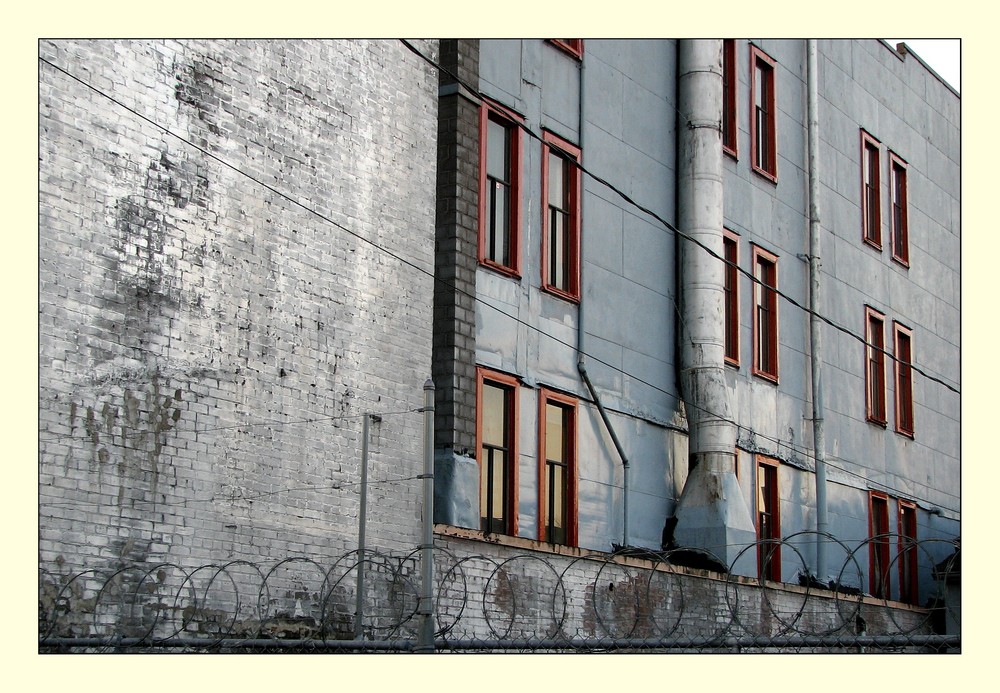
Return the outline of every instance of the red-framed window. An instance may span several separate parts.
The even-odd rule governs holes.
[[[754,300],[753,331],[753,374],[778,383],[779,369],[778,356],[779,352],[777,287],[778,289],[777,256],[753,244]]]
[[[887,495],[881,492],[869,491],[869,569],[870,591],[871,595],[878,598],[886,599],[890,598],[890,575],[889,507]]]
[[[776,91],[776,62],[759,48],[751,45],[750,49],[751,121],[751,157],[752,169],[772,181],[777,182]]]
[[[518,380],[511,376],[479,367],[477,371],[477,446],[480,471],[480,506],[481,530],[488,534],[517,535],[518,458],[517,443],[518,419]]]
[[[543,130],[542,163],[542,288],[574,302],[580,299],[579,274],[579,251],[581,220],[581,201],[582,179],[580,170],[581,152],[579,148],[548,131]]]
[[[914,437],[914,417],[912,363],[912,330],[895,321],[893,322],[895,393],[895,409],[896,413],[895,430],[899,433],[910,437]]]
[[[549,42],[577,60],[582,60],[583,52],[583,39],[548,39]]]
[[[882,246],[881,230],[880,161],[881,143],[862,128],[861,132],[862,222],[863,241],[880,250]]]
[[[479,263],[505,274],[519,277],[521,264],[520,222],[521,194],[521,129],[517,126],[524,120],[511,111],[493,102],[483,99],[480,115],[480,188],[479,211]]]
[[[576,546],[578,542],[577,503],[577,461],[576,420],[577,402],[574,398],[541,388],[539,399],[539,510],[538,539],[549,543]]]
[[[756,454],[756,496],[758,577],[763,580],[781,581],[781,554],[779,541],[781,537],[778,479],[779,463],[776,459]]]
[[[738,150],[737,89],[737,65],[736,40],[726,38],[723,42],[723,102],[722,139],[723,151],[736,159]]]
[[[866,326],[865,331],[866,344],[865,348],[866,416],[867,420],[884,426],[886,422],[886,399],[884,315],[870,306],[865,306],[865,313]]]
[[[725,363],[739,368],[739,306],[738,235],[728,229],[724,229],[723,242],[724,258],[726,262],[724,269],[724,281]]]
[[[916,505],[909,501],[899,500],[899,552],[897,560],[899,571],[900,601],[916,605],[919,597],[918,586],[918,577],[917,528]]]
[[[890,169],[890,234],[892,258],[904,266],[909,267],[908,243],[907,200],[907,164],[901,157],[890,151],[889,155]]]

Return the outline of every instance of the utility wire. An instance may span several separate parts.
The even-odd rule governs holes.
[[[490,308],[517,323],[575,351],[577,347],[528,323],[496,306],[468,293],[446,280],[435,277],[434,273],[397,254],[249,174],[202,147],[142,114],[126,104],[43,57],[39,57],[40,61],[103,97],[159,130],[209,157],[229,169],[366,244],[484,306]],[[681,232],[654,212],[638,204],[626,194],[607,181],[574,162],[583,172],[621,197],[624,201],[656,219],[668,229],[691,241],[722,262],[732,266],[755,282],[773,291],[804,311],[812,312],[778,290],[763,284],[741,267],[729,262],[701,243]],[[750,429],[740,423],[692,403],[686,404],[764,439],[796,451],[811,459],[813,452],[803,447]],[[584,353],[589,359],[652,389],[672,397],[679,396],[590,354]],[[472,93],[483,99],[483,94],[463,81],[451,72],[426,56],[404,39],[400,39],[404,46],[430,65],[450,76]],[[824,317],[816,316],[869,347],[864,339]],[[911,364],[911,369],[959,394],[961,393],[947,383],[925,373]],[[522,124],[518,124],[530,137],[542,141],[539,136]],[[886,355],[895,360],[893,356],[882,350]]]
[[[385,412],[370,412],[346,415],[315,417],[287,420],[261,420],[238,424],[212,427],[189,429],[182,429],[176,423],[171,425],[171,430],[182,431],[198,435],[210,432],[246,429],[264,426],[279,428],[289,425],[320,423],[362,418],[371,415],[385,417],[422,412],[423,408],[411,408],[413,409]],[[48,437],[40,437],[38,442],[49,442],[74,437],[73,433],[65,434],[52,434]],[[112,442],[108,445],[128,450],[137,451],[141,449]],[[95,416],[95,428],[97,433],[106,435],[106,428],[101,428]],[[85,423],[79,427],[87,434]],[[143,432],[137,435],[144,435],[148,432]],[[121,437],[130,437],[125,434]]]
[[[617,195],[628,204],[655,219],[670,231],[698,246],[714,258],[735,269],[755,283],[783,298],[791,304],[859,342],[867,348],[880,352],[892,360],[909,366],[911,370],[959,395],[960,391],[946,382],[927,373],[911,363],[901,362],[892,354],[871,344],[863,337],[803,305],[790,296],[760,281],[750,272],[721,256],[696,239],[681,231],[650,209],[640,204],[607,180],[590,171],[576,160],[570,162],[585,174]],[[749,429],[737,422],[697,405],[685,402],[690,406],[734,425],[739,429],[746,430],[756,436],[801,453],[808,459],[813,459],[814,452],[803,447]],[[445,74],[472,94],[481,99],[489,98],[476,88],[463,80],[451,71],[425,55],[405,39],[399,39],[406,48],[437,70]],[[588,354],[583,354],[596,362],[613,369],[664,394],[675,395]],[[883,484],[879,484],[866,477],[833,464],[827,459],[827,466],[901,495],[899,491]],[[521,121],[515,120],[516,125],[532,139],[543,142],[542,138]],[[507,316],[521,324],[526,324],[512,316]],[[566,344],[554,336],[546,335],[559,342]],[[683,114],[675,108],[679,117],[684,118]]]
[[[232,494],[218,493],[206,498],[186,498],[175,501],[160,501],[144,499],[129,499],[133,505],[152,505],[158,508],[180,507],[225,501],[235,502],[240,501],[255,501],[278,495],[295,493],[302,491],[316,492],[323,491],[336,491],[361,486],[359,482],[341,482],[319,486],[307,486],[288,488],[283,488],[265,492]],[[45,507],[65,507],[70,508],[99,507],[105,504],[100,501],[64,501],[44,502]],[[370,479],[366,482],[369,487],[374,486],[389,485],[422,479],[422,474],[404,477],[393,477],[381,479]]]
[[[714,258],[735,269],[753,282],[781,297],[794,306],[874,350],[880,351],[892,360],[897,361],[894,355],[867,342],[865,338],[838,324],[829,318],[803,305],[787,294],[760,281],[749,271],[727,260],[695,238],[680,230],[652,210],[640,204],[607,180],[590,171],[576,160],[572,160],[571,164],[588,176],[617,195],[628,204],[656,220],[668,230],[688,241],[693,243]],[[427,57],[405,39],[399,39],[409,50],[440,71],[446,74],[471,93],[481,99],[488,97],[443,66]],[[959,390],[942,380],[909,363],[910,369],[958,394],[961,394]],[[543,143],[542,137],[520,121],[515,121],[517,126],[531,138]],[[683,114],[677,111],[678,115],[683,118]]]
[[[395,259],[483,306],[491,309],[520,325],[574,351],[579,351],[577,345],[571,344],[505,311],[501,308],[463,290],[447,280],[436,277],[434,273],[398,255],[384,247],[258,179],[187,139],[135,110],[126,104],[44,58],[38,59],[156,128],[216,161],[225,167],[257,184],[283,199]],[[745,427],[735,420],[729,419],[693,403],[686,403],[688,407],[697,409],[771,442],[791,448],[810,458],[813,454],[806,449]],[[664,389],[593,355],[583,352],[589,359],[663,394],[680,399],[679,395]],[[533,136],[538,136],[528,131]]]

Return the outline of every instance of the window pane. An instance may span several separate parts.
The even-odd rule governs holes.
[[[489,259],[509,267],[510,262],[509,253],[508,213],[509,205],[509,188],[499,182],[494,182],[491,188],[488,213],[489,217]]]
[[[758,109],[762,109],[766,108],[765,95],[765,86],[766,72],[761,64],[758,62],[755,68],[756,72],[755,77],[755,84],[754,103]]]
[[[724,306],[726,330],[725,335],[725,356],[734,360],[738,359],[737,345],[738,339],[738,309],[736,303],[737,270],[735,266],[737,259],[737,249],[736,242],[727,236],[724,240],[724,256],[727,262],[733,264],[725,266],[725,284],[724,289],[725,295]]]
[[[772,466],[758,463],[757,482],[758,538],[762,540],[775,540],[780,539],[780,530],[777,513],[777,469]],[[757,547],[759,573],[761,577],[773,580],[780,580],[779,564],[780,560],[780,547],[775,544],[762,544]]]
[[[509,168],[509,131],[505,126],[492,119],[488,119],[487,162],[487,176],[507,182],[509,178],[508,174]]]
[[[565,461],[564,454],[564,428],[565,410],[561,407],[547,403],[546,408],[546,459],[560,463]]]
[[[868,395],[871,408],[869,414],[873,419],[881,422],[885,420],[885,406],[884,355],[881,351],[884,347],[884,328],[882,320],[871,314],[868,324],[869,345],[868,352]]]
[[[565,199],[564,198],[565,192],[566,162],[562,157],[551,151],[549,152],[548,172],[548,203],[552,206],[562,209],[566,209]]]
[[[481,529],[487,532],[507,532],[506,510],[508,490],[505,485],[507,476],[506,453],[493,449],[484,449],[482,467],[480,491],[480,501]]]
[[[872,591],[874,596],[883,598],[888,596],[887,583],[888,555],[888,539],[884,536],[888,531],[888,509],[887,500],[880,498],[872,498],[872,531],[873,537],[871,557],[872,561]]]
[[[759,168],[763,168],[767,158],[766,154],[767,146],[766,115],[758,108],[756,111],[756,130],[757,138],[756,163]]]
[[[553,487],[551,497],[552,503],[550,511],[552,520],[550,525],[554,528],[565,528],[565,468],[561,466],[556,465],[552,467],[552,477]]]
[[[493,451],[493,457],[492,478],[492,510],[494,518],[504,518],[505,496],[506,460],[506,455],[500,451]]]
[[[736,134],[734,129],[736,106],[735,98],[736,94],[735,69],[735,40],[724,40],[723,47],[723,145],[732,149],[736,149]]]
[[[568,219],[566,214],[556,209],[551,209],[550,226],[549,252],[550,256],[549,279],[550,284],[562,290],[568,290],[566,267],[568,255],[568,241],[566,233],[566,227]]]
[[[894,165],[892,169],[891,194],[892,208],[892,218],[893,250],[894,255],[905,262],[908,258],[906,232],[905,228],[906,220],[906,169],[898,165]]]
[[[756,327],[757,331],[756,345],[758,369],[764,373],[777,376],[777,350],[778,346],[777,331],[777,313],[776,294],[772,288],[775,283],[776,268],[774,263],[762,257],[758,257],[755,269],[755,277],[762,283],[755,286],[757,321]]]
[[[485,383],[482,390],[482,438],[484,444],[506,448],[505,424],[506,412],[506,392],[501,388]]]
[[[902,332],[897,332],[896,356],[897,360],[897,381],[899,408],[899,429],[906,433],[913,433],[913,407],[912,384],[911,349],[909,336]]]

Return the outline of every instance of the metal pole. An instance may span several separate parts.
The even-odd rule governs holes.
[[[629,466],[626,459],[623,465],[623,485],[624,489],[623,496],[623,548],[629,548],[629,470]]]
[[[433,617],[434,603],[433,580],[433,518],[434,470],[434,411],[435,387],[432,380],[428,379],[424,386],[424,461],[422,478],[423,482],[423,507],[422,520],[421,571],[422,581],[419,613],[421,617],[420,629],[417,646],[414,652],[434,652],[434,622]]]
[[[367,495],[367,470],[368,472],[370,414],[365,414],[363,418],[361,476],[361,483],[358,540],[358,555],[356,599],[355,639],[359,640],[363,639],[364,585],[365,537],[365,530]]]
[[[822,354],[821,323],[817,316],[821,310],[821,225],[819,191],[819,127],[818,68],[817,45],[815,40],[807,40],[807,60],[808,162],[809,218],[810,241],[809,260],[810,292],[810,310],[811,369],[813,397],[813,428],[817,514],[817,539],[816,578],[823,583],[827,582],[826,534],[829,530],[827,510],[824,415],[824,405],[822,381]]]

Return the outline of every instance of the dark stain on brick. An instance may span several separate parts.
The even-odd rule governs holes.
[[[206,56],[192,62],[174,66],[176,81],[174,95],[179,102],[192,107],[198,120],[204,123],[209,132],[218,136],[223,132],[218,126],[218,112],[222,103],[218,87],[224,81],[221,72],[210,65],[211,57]]]
[[[94,411],[92,407],[87,407],[84,428],[93,445],[100,445],[100,439],[96,424]]]

